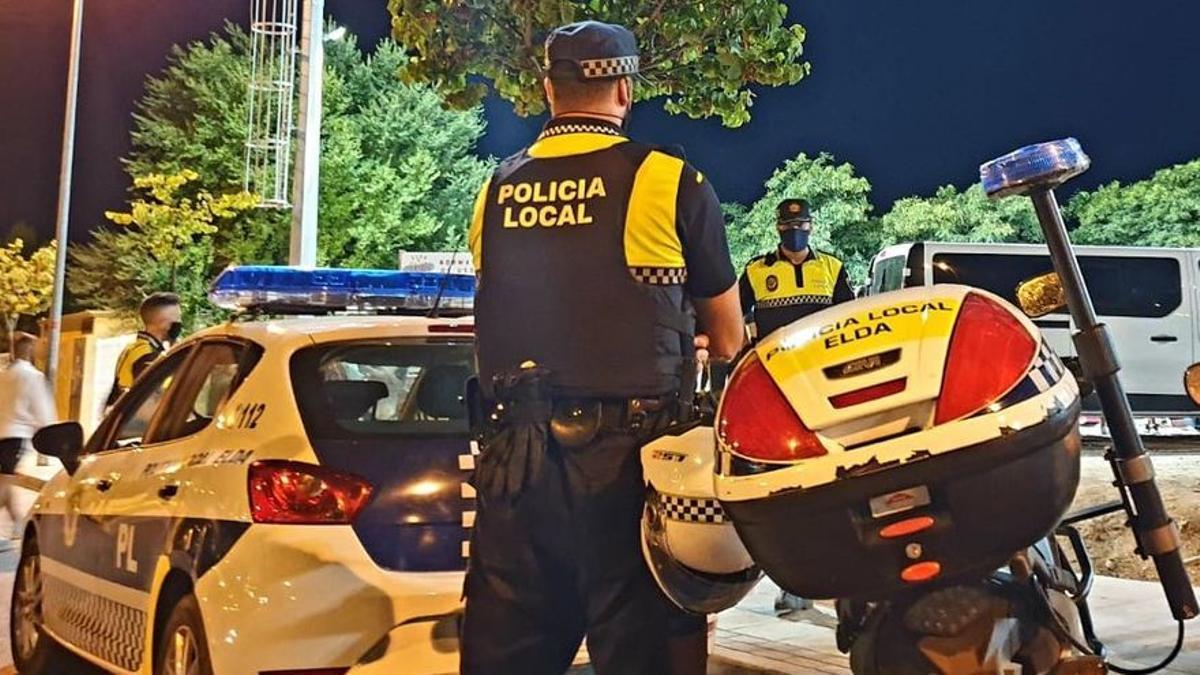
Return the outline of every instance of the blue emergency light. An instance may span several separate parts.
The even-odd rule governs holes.
[[[474,303],[475,279],[472,275],[361,269],[303,268],[279,266],[233,266],[223,271],[213,283],[209,293],[210,302],[219,307],[231,310],[254,310],[278,313],[373,312],[430,310],[436,302],[439,310],[469,311]]]
[[[1074,137],[1027,146],[980,165],[980,173],[982,187],[988,196],[994,198],[1052,189],[1089,169],[1090,160]]]

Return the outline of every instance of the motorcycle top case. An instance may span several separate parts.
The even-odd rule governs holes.
[[[923,586],[984,575],[1006,564],[1013,554],[1051,533],[1071,503],[1079,481],[1078,384],[1045,343],[1033,323],[1005,300],[984,291],[959,285],[938,285],[907,289],[863,298],[815,313],[767,336],[742,358],[727,384],[717,414],[716,495],[754,560],[783,588],[802,597],[876,599]]]

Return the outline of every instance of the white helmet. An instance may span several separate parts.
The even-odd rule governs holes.
[[[715,496],[714,485],[715,437],[712,427],[697,426],[680,435],[664,435],[642,447],[642,464],[647,487],[647,496],[641,525],[643,554],[650,570],[659,586],[672,602],[687,611],[698,614],[717,613],[735,605],[761,580],[762,572],[753,561]]]

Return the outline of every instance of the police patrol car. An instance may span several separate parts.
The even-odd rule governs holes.
[[[473,491],[463,480],[470,463],[464,384],[474,372],[471,319],[460,318],[348,315],[257,321],[238,319],[191,336],[157,361],[120,400],[85,444],[75,422],[48,427],[35,441],[41,452],[59,457],[66,468],[42,488],[25,535],[11,610],[14,660],[21,673],[62,672],[54,664],[63,647],[113,672],[162,674],[255,673],[329,675],[390,665],[389,672],[423,673],[457,671],[457,624],[467,537],[473,518]],[[423,273],[245,267],[228,269],[215,283],[212,298],[220,306],[315,313],[333,309],[411,309],[436,300],[463,308],[473,295],[473,277]]]

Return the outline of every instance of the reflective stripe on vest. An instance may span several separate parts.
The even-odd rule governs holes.
[[[746,267],[746,273],[755,297],[754,316],[757,336],[762,337],[780,327],[832,304],[837,279],[842,269],[842,262],[829,254],[817,253],[811,255],[798,267],[801,279],[797,280],[797,267],[787,260],[772,254],[752,260]]]

